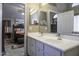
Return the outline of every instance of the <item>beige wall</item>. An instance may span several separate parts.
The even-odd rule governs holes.
[[[49,15],[49,11],[54,11],[57,8],[49,4],[47,4],[43,6],[40,3],[28,3],[28,7],[29,7],[29,9],[37,9],[38,11],[46,11],[47,12],[47,22],[48,22],[47,27],[46,26],[42,26],[39,28],[39,25],[30,25],[28,27],[29,32],[39,32],[39,31],[43,31],[43,32],[50,32],[50,18],[49,17],[51,16]],[[28,23],[29,23],[29,20]],[[47,29],[46,28],[47,28]],[[40,30],[39,30],[40,29]]]
[[[28,3],[28,7],[31,9],[38,9],[39,11],[39,3]]]
[[[44,32],[44,33],[48,32],[47,26],[40,26],[40,32]]]
[[[39,25],[30,25],[29,28],[29,32],[39,32]]]

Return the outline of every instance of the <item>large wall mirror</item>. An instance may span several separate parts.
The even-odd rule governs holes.
[[[38,10],[36,9],[30,9],[29,18],[30,20],[29,21],[30,25],[38,25],[39,23],[38,14]]]
[[[40,11],[40,19],[39,17],[40,21],[40,26],[47,26],[47,13],[44,11]]]
[[[34,9],[30,8],[29,11],[29,32],[39,32],[39,13],[38,9]]]
[[[48,27],[47,18],[47,12],[45,11],[40,11],[39,16],[40,23],[39,21],[40,24],[39,27],[40,32],[47,32],[48,31]]]
[[[50,8],[50,9],[47,7],[48,8],[43,8],[46,7],[48,5],[43,6],[40,7],[40,4],[31,4],[31,7],[29,7],[29,31],[32,32],[46,32],[57,33],[66,34],[70,35],[74,33],[78,33],[79,35],[79,10],[78,12],[79,8],[73,8],[68,11],[69,10],[65,11],[61,12],[63,13],[56,11],[54,11],[54,10]],[[76,15],[74,17],[74,13],[78,15]],[[49,4],[48,7],[49,6],[50,6]]]

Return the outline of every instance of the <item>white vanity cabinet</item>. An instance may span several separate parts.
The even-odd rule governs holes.
[[[44,44],[44,56],[61,56],[62,54],[63,53],[59,50],[46,44]]]
[[[43,56],[43,51],[44,53],[43,49],[44,51],[43,44],[43,43],[36,40],[36,55],[39,56]]]
[[[50,42],[42,40],[44,39],[36,38],[37,37],[34,38],[28,37],[28,54],[31,56],[78,56],[79,54],[79,50],[78,52],[79,48],[79,44],[77,42],[77,45],[75,41],[74,44],[75,45],[69,45],[69,47],[67,45],[66,47],[62,45],[61,47],[63,48],[59,48],[59,45],[55,46],[56,45]],[[66,48],[68,47],[68,49]],[[57,46],[58,46],[58,47],[57,48]],[[73,48],[70,48],[71,47]]]
[[[44,43],[29,37],[28,40],[28,54],[31,56],[60,56],[61,55],[61,51],[60,51],[55,48],[48,45]]]
[[[34,39],[29,37],[28,40],[28,55],[33,56],[37,55],[36,54],[35,49],[36,51],[35,46],[35,40]]]

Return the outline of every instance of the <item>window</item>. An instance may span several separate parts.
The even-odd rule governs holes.
[[[76,5],[79,5],[79,3],[74,3],[73,2],[72,7],[78,6]]]
[[[79,15],[75,15],[77,16],[74,16],[74,32],[79,32]]]

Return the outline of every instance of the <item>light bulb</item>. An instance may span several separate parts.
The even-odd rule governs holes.
[[[24,15],[24,13],[21,14]]]

